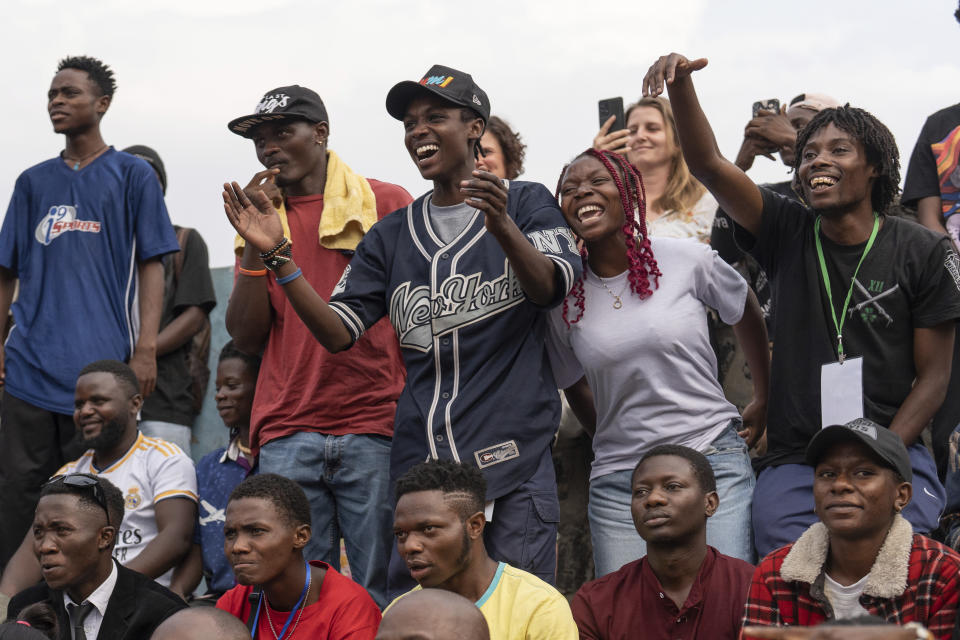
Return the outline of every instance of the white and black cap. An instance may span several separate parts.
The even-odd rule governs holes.
[[[296,119],[305,120],[312,123],[329,122],[327,112],[319,95],[310,89],[297,85],[291,85],[274,89],[265,93],[257,105],[253,114],[236,118],[229,123],[228,127],[232,132],[245,137],[250,137],[250,131],[256,126],[264,122],[285,119]]]

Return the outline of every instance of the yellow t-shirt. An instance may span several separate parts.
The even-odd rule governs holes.
[[[476,603],[487,621],[491,640],[578,640],[579,634],[566,599],[555,588],[533,575],[501,562],[487,590]],[[387,610],[398,600],[405,596],[398,596]],[[421,589],[418,585],[411,592]]]

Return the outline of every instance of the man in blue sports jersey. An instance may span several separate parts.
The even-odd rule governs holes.
[[[19,176],[0,233],[0,318],[7,318],[18,282],[18,299],[12,306],[15,325],[0,357],[0,381],[4,390],[0,413],[0,504],[4,524],[0,529],[0,565],[5,565],[21,541],[31,521],[41,484],[59,467],[77,457],[83,449],[74,437],[73,408],[74,384],[82,367],[92,361],[109,358],[127,361],[139,379],[144,397],[152,391],[156,378],[156,346],[164,284],[161,257],[179,248],[164,205],[160,184],[147,162],[109,147],[101,137],[100,122],[111,103],[116,84],[111,69],[98,60],[84,56],[61,59],[48,92],[48,111],[55,132],[65,135],[65,147],[59,156],[28,169]]]
[[[404,123],[404,144],[423,177],[433,183],[433,190],[375,224],[363,239],[327,305],[300,275],[269,199],[261,192],[244,194],[239,184],[225,185],[224,197],[227,216],[243,238],[261,251],[300,317],[325,348],[335,352],[348,348],[381,317],[388,316],[398,336],[407,372],[406,386],[398,401],[390,474],[395,479],[426,458],[450,459],[479,467],[486,477],[488,524],[484,537],[491,556],[533,573],[550,582],[554,581],[558,506],[550,446],[561,414],[558,394],[544,351],[545,311],[562,301],[580,274],[581,263],[574,240],[551,193],[539,183],[503,182],[491,173],[475,169],[477,146],[490,113],[490,102],[469,74],[436,65],[418,82],[401,82],[388,93],[386,110]],[[403,564],[394,552],[390,576],[412,585]],[[404,592],[404,583],[392,583],[391,594]]]

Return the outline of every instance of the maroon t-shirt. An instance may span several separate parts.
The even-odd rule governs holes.
[[[631,640],[637,638],[639,628],[645,640],[736,640],[739,636],[745,603],[755,567],[746,562],[721,554],[709,546],[698,575],[682,608],[678,608],[664,592],[645,557],[625,565],[617,571],[583,585],[575,595],[571,607],[582,640]]]
[[[273,312],[273,319],[258,379],[251,421],[250,442],[255,451],[272,440],[301,431],[314,431],[330,435],[369,434],[392,437],[397,400],[405,385],[405,371],[397,339],[388,319],[381,319],[348,350],[332,355],[320,344],[303,323],[273,276],[268,274],[268,291]],[[323,209],[323,195],[286,197],[287,217],[291,236],[293,257],[306,279],[324,300],[328,301],[353,253],[324,248],[319,244],[318,229]],[[376,200],[379,219],[411,202],[411,196],[400,186],[368,179]]]

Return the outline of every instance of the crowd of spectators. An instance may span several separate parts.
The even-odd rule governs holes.
[[[652,63],[618,131],[607,118],[589,148],[558,164],[557,192],[522,179],[526,146],[470,74],[440,64],[388,91],[385,110],[403,125],[405,149],[428,185],[417,198],[399,186],[359,175],[330,148],[330,117],[318,92],[296,84],[266,91],[251,114],[229,120],[228,130],[252,141],[262,172],[222,185],[223,211],[236,232],[234,284],[224,316],[231,339],[216,356],[215,398],[226,445],[192,461],[192,428],[206,390],[214,293],[205,242],[195,230],[172,226],[164,201],[168,173],[157,151],[140,144],[117,152],[99,130],[117,85],[111,69],[85,55],[61,60],[48,93],[48,113],[65,151],[20,174],[0,234],[0,314],[14,318],[0,358],[0,620],[0,638],[73,640],[169,638],[494,639],[960,638],[960,506],[960,347],[955,339],[960,312],[959,222],[960,105],[930,115],[913,152],[900,198],[900,153],[891,133],[870,111],[815,92],[755,108],[734,162],[722,156],[693,84],[708,62],[672,53]],[[746,174],[757,157],[776,153],[793,174],[786,182],[758,186]],[[84,322],[83,339],[61,328]]]

